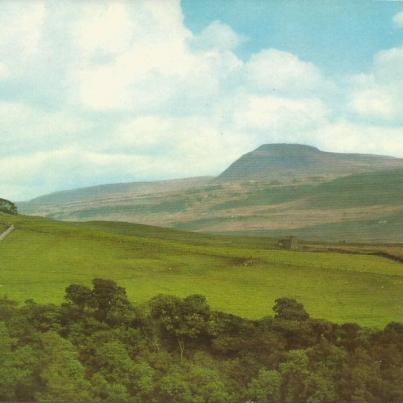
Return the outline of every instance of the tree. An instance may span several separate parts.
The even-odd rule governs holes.
[[[256,378],[253,378],[248,387],[246,394],[248,400],[259,402],[264,402],[271,401],[276,402],[280,401],[281,383],[281,377],[277,370],[273,370],[261,369],[258,374]]]
[[[121,341],[115,340],[111,340],[103,343],[96,349],[90,364],[92,371],[94,371],[106,381],[109,385],[121,385],[128,392],[130,396],[134,396],[142,401],[146,401],[153,388],[153,379],[154,371],[147,362],[137,360],[133,361],[129,355],[126,347]],[[117,386],[112,390],[122,390]],[[109,332],[110,337],[114,335]]]
[[[0,401],[10,401],[23,399],[30,400],[34,397],[31,393],[33,388],[29,388],[33,382],[33,375],[35,367],[35,355],[31,348],[27,347],[15,348],[16,339],[11,338],[4,322],[0,322]]]
[[[18,213],[17,208],[15,204],[5,199],[0,198],[0,212],[3,213],[10,214],[14,215]]]
[[[346,400],[358,402],[377,401],[376,397],[378,393],[382,388],[382,379],[380,369],[380,362],[373,359],[363,347],[358,347],[350,356],[348,361],[343,368],[341,372],[340,388],[341,392],[341,400]]]
[[[308,383],[310,372],[308,367],[309,361],[307,356],[304,350],[293,350],[288,353],[286,361],[280,364],[279,369],[282,378],[281,395],[282,396],[281,401],[288,402],[303,401],[306,399]]]
[[[217,370],[199,365],[192,365],[187,375],[187,381],[190,387],[195,400],[202,402],[227,402],[231,401],[231,397],[226,389],[225,385],[221,378],[220,374]]]
[[[111,383],[107,382],[105,378],[101,374],[97,373],[92,376],[91,381],[93,393],[97,400],[114,402],[117,401],[127,401],[131,399],[128,393],[127,388],[123,385],[119,383]]]
[[[93,282],[93,288],[91,298],[91,304],[95,310],[94,314],[97,319],[101,321],[105,321],[112,325],[119,323],[119,322],[130,321],[132,318],[130,314],[131,309],[131,305],[127,297],[125,289],[119,286],[112,280],[94,279]]]
[[[180,356],[182,361],[186,342],[205,340],[209,337],[209,327],[211,315],[210,309],[206,301],[205,297],[198,295],[192,295],[187,297],[183,300],[177,297],[171,296],[161,295],[151,300],[151,311],[152,317],[158,321],[162,336],[170,340],[176,341],[180,351]]]
[[[92,293],[91,289],[85,286],[77,284],[72,284],[66,288],[65,293],[65,299],[69,302],[83,309],[91,305],[93,293]]]
[[[189,383],[185,379],[184,375],[176,370],[170,372],[161,378],[159,384],[159,401],[166,402],[188,402],[192,401],[192,396]]]
[[[85,378],[85,370],[78,359],[78,355],[74,347],[69,341],[64,339],[57,334],[49,331],[42,336],[42,342],[43,356],[41,364],[42,368],[40,376],[44,385],[44,389],[37,393],[36,398],[40,400],[61,401],[87,401],[92,399],[90,392],[91,389],[90,384]]]
[[[305,310],[303,304],[299,303],[294,299],[288,298],[280,298],[276,300],[273,309],[275,313],[275,318],[278,319],[290,320],[299,321],[304,321],[309,319],[309,314]]]

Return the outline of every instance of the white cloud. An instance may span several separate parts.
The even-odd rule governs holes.
[[[367,74],[361,74],[352,78],[352,88],[350,96],[350,106],[357,114],[370,119],[380,119],[399,122],[403,121],[403,46],[382,51],[375,55],[372,71]]]
[[[151,159],[159,150],[158,160],[162,157],[175,162],[177,176],[183,176],[180,172],[187,172],[187,175],[198,175],[198,171],[206,174],[214,174],[224,168],[247,149],[253,146],[254,142],[241,131],[233,128],[223,127],[212,117],[208,120],[203,117],[191,117],[165,118],[150,115],[137,118],[124,123],[118,127],[114,135],[117,145],[111,150],[121,152],[132,150],[142,155],[149,155]]]
[[[225,24],[220,21],[214,21],[209,25],[198,35],[192,38],[191,45],[198,49],[203,49],[232,50],[238,47],[242,42],[246,41],[245,37],[238,34],[229,26]]]
[[[4,155],[17,154],[58,147],[62,144],[67,144],[82,141],[82,132],[91,129],[92,123],[69,114],[65,112],[48,112],[20,103],[0,102],[0,117],[1,125],[0,148],[0,156]]]
[[[318,130],[310,135],[310,139],[314,141],[316,145],[326,150],[338,152],[350,152],[367,153],[403,157],[403,127],[389,127],[366,124],[355,123],[345,120],[339,120],[337,122],[325,125]]]
[[[303,131],[313,129],[327,121],[329,113],[326,107],[320,100],[312,98],[300,99],[291,99],[283,97],[273,96],[246,96],[239,104],[234,113],[234,119],[238,127],[245,129],[250,129],[265,130],[273,133],[285,135],[294,134]]]
[[[403,11],[401,11],[394,16],[393,21],[397,27],[403,27]]]
[[[309,91],[317,91],[324,88],[328,84],[317,67],[310,63],[302,61],[296,56],[290,53],[274,49],[265,49],[253,55],[247,64],[246,69],[247,80],[256,88],[262,90],[276,91],[297,94]]]
[[[75,38],[84,56],[91,57],[98,51],[108,53],[114,55],[126,50],[130,47],[133,34],[133,26],[126,9],[124,3],[118,2],[113,3],[85,4],[81,17],[77,24],[75,33]]]
[[[159,104],[163,101],[169,99],[174,91],[171,84],[187,76],[198,67],[196,58],[188,52],[186,42],[191,33],[183,26],[183,18],[178,2],[137,1],[102,4],[95,5],[91,3],[81,17],[75,28],[74,34],[83,56],[74,75],[78,86],[78,97],[83,106],[93,109],[137,109],[143,110],[143,104]],[[158,88],[154,88],[153,81],[158,81]]]
[[[401,112],[401,107],[391,90],[376,85],[369,87],[365,87],[360,90],[353,93],[352,96],[351,105],[352,109],[360,115],[370,117],[376,117],[386,119],[392,119],[398,116]]]
[[[0,19],[0,59],[13,63],[13,70],[19,70],[24,68],[40,50],[40,45],[42,38],[43,27],[46,15],[46,8],[44,2],[39,0],[34,2],[23,2],[6,0],[1,2]]]
[[[2,80],[6,79],[10,76],[10,72],[9,69],[6,64],[2,63],[0,63],[0,80]]]

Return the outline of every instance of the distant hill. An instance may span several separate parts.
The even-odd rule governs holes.
[[[315,239],[388,242],[403,242],[401,227],[403,220],[403,159],[369,155],[340,154],[323,152],[313,147],[297,145],[265,145],[246,155],[236,162],[218,178],[195,178],[172,181],[107,185],[50,194],[19,205],[20,212],[62,220],[77,221],[101,220],[120,221],[169,227],[187,230],[231,234],[282,236],[294,234],[307,239]],[[243,173],[243,178],[233,173],[237,171]]]
[[[27,203],[21,202],[20,206],[33,205],[38,205],[50,203],[65,203],[80,202],[108,198],[119,198],[127,196],[129,197],[133,195],[175,191],[185,190],[194,187],[200,186],[209,182],[214,178],[208,177],[195,177],[193,178],[177,179],[158,181],[121,183],[100,185],[70,190],[56,192],[41,196],[34,199]]]
[[[262,180],[267,181],[271,180],[305,178],[313,177],[332,178],[355,173],[396,168],[403,167],[403,159],[385,156],[361,154],[349,154],[325,152],[311,146],[295,144],[269,144],[261,146],[255,150],[244,155],[236,161],[217,178],[220,180]]]

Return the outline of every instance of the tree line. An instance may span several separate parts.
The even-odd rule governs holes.
[[[17,214],[17,208],[15,204],[8,200],[0,198],[0,212],[13,215]]]
[[[336,402],[343,401],[368,402],[403,401],[403,324],[391,323],[382,330],[364,328],[354,323],[337,324],[311,318],[302,305],[292,298],[280,298],[275,301],[272,315],[258,320],[251,320],[212,310],[203,296],[193,295],[183,298],[161,294],[142,305],[134,305],[128,300],[125,289],[110,280],[95,279],[91,288],[75,283],[66,288],[65,301],[59,305],[34,303],[31,299],[20,305],[7,298],[0,299],[0,401],[113,401],[164,402],[170,401],[191,402]]]

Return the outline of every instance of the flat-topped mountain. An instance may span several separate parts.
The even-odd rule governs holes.
[[[403,159],[385,156],[362,154],[352,154],[325,152],[311,146],[296,144],[267,144],[261,146],[255,150],[244,155],[236,161],[217,178],[220,180],[257,180],[264,181],[281,179],[287,177],[294,179],[299,178],[306,178],[312,176],[320,176],[333,178],[350,174],[403,167]]]
[[[314,147],[295,144],[271,144],[262,146],[240,158],[217,178],[206,177],[154,182],[143,182],[105,185],[54,193],[17,205],[22,213],[39,215],[62,220],[81,221],[98,220],[123,221],[197,231],[279,236],[294,235],[308,239],[322,239],[325,233],[327,239],[338,240],[403,242],[403,159],[375,155],[334,153],[321,151]]]

